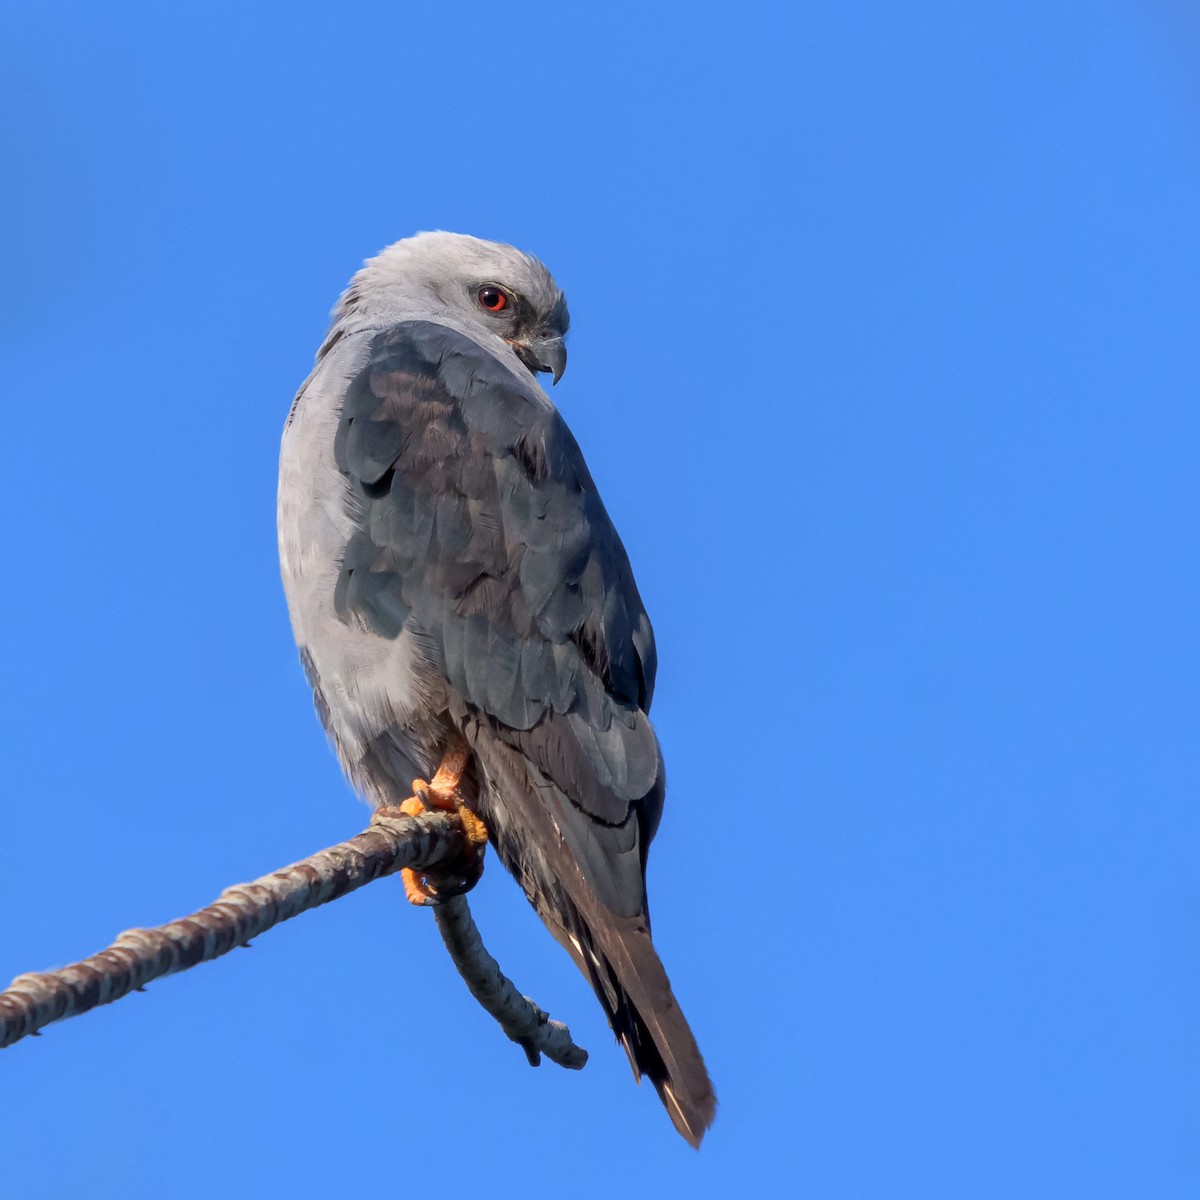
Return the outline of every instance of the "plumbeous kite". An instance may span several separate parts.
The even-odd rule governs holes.
[[[283,435],[278,504],[282,572],[293,628],[321,717],[351,782],[376,806],[458,805],[481,818],[496,853],[592,986],[638,1077],[650,1077],[679,1133],[696,1146],[715,1115],[715,1098],[701,1055],[651,940],[645,885],[646,856],[663,808],[665,782],[662,755],[648,716],[657,671],[654,637],[624,550],[573,436],[537,381],[539,371],[559,379],[566,365],[567,304],[542,263],[508,245],[438,231],[400,241],[364,264],[338,302],[313,371],[297,394]],[[409,874],[405,888],[416,903],[436,899],[436,882]]]

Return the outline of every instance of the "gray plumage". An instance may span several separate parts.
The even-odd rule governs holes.
[[[714,1116],[715,1099],[698,1049],[651,943],[644,877],[647,850],[661,814],[665,785],[661,753],[648,717],[656,670],[654,639],[628,561],[572,434],[537,382],[535,371],[563,371],[566,302],[543,264],[511,247],[439,232],[400,241],[364,266],[339,302],[329,334],[289,416],[280,457],[279,530],[282,569],[294,630],[319,711],[350,780],[373,802],[396,804],[410,794],[413,777],[430,777],[452,732],[464,736],[473,754],[463,791],[489,828],[494,847],[552,932],[588,978],[638,1074],[651,1078],[679,1131],[696,1145]]]

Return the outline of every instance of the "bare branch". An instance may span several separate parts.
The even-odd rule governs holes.
[[[541,1053],[564,1068],[581,1069],[587,1062],[587,1052],[573,1043],[569,1029],[560,1022],[554,1021],[530,999],[521,995],[483,945],[464,896],[456,896],[435,904],[433,911],[442,938],[457,968],[475,999],[494,1017],[508,1037],[523,1047],[531,1066],[539,1066]]]
[[[0,996],[0,1049],[52,1023],[114,1001],[156,979],[222,956],[279,923],[409,866],[424,870],[474,857],[455,814],[431,812],[414,817],[376,815],[365,832],[255,881],[226,889],[216,902],[186,917],[152,929],[131,929],[119,935],[112,946],[84,960],[54,971],[19,975]],[[565,1066],[579,1068],[586,1060],[586,1052],[573,1044],[565,1026],[548,1020],[537,1006],[519,996],[482,945],[464,899],[457,898],[440,906],[452,911],[438,922],[456,965],[473,994],[500,1023],[509,1036],[523,1045],[534,1066],[540,1053]],[[447,921],[453,925],[454,937],[447,933]]]

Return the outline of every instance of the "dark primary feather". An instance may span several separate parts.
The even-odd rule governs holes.
[[[486,780],[477,802],[502,858],[591,982],[636,1067],[653,1079],[684,1135],[697,1142],[715,1105],[702,1062],[649,939],[644,873],[646,851],[660,815],[664,789],[657,741],[647,716],[656,674],[654,638],[624,551],[570,431],[539,390],[464,336],[434,322],[406,322],[377,336],[367,366],[348,388],[336,441],[337,464],[351,482],[360,531],[347,545],[334,596],[338,615],[391,639],[406,627],[418,635],[432,671],[445,678],[458,698],[449,717],[469,738]]]

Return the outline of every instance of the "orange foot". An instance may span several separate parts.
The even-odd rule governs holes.
[[[462,738],[454,737],[445,751],[440,766],[431,781],[413,780],[413,795],[398,806],[400,813],[414,817],[428,810],[456,812],[475,855],[475,864],[462,876],[442,876],[431,879],[428,873],[411,868],[403,868],[401,874],[407,898],[413,905],[428,906],[451,896],[463,894],[475,885],[482,871],[488,833],[483,821],[465,805],[459,793],[460,782],[469,760],[469,750]]]

